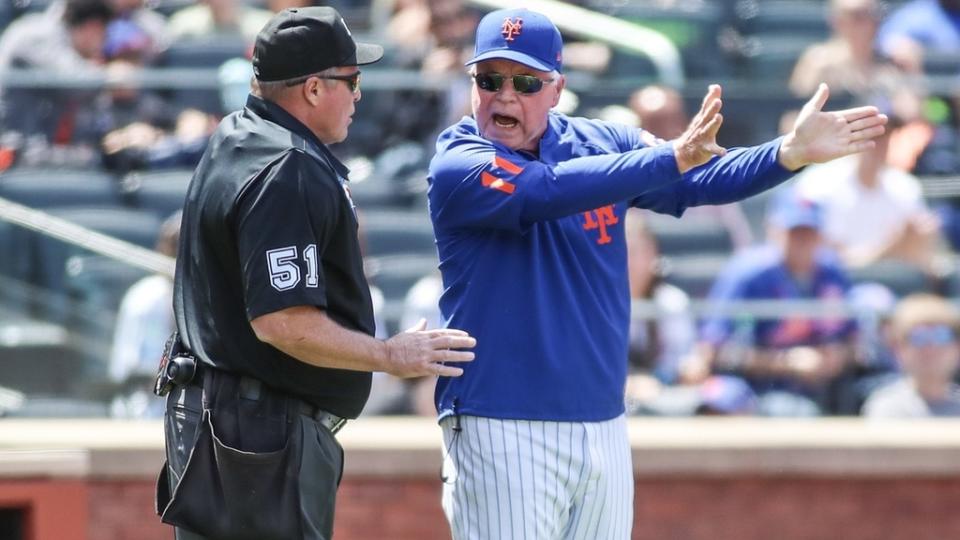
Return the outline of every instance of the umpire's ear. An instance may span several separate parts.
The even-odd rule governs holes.
[[[565,76],[559,73],[556,80],[554,84],[550,85],[555,93],[553,97],[551,108],[556,107],[558,104],[563,90],[565,86]]]
[[[312,105],[316,106],[320,99],[320,94],[325,90],[322,86],[324,82],[322,79],[315,77],[311,77],[306,80],[302,86],[302,91],[304,98]]]

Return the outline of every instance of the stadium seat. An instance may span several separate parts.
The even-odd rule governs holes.
[[[400,211],[377,210],[360,214],[361,240],[365,256],[379,256],[406,253],[426,254],[435,258],[436,254],[432,225],[426,213],[419,211],[406,212]]]
[[[742,3],[736,11],[738,15],[738,26],[748,35],[762,32],[787,34],[817,41],[828,38],[830,31],[827,6],[825,2],[806,0],[753,0]]]
[[[7,2],[2,2],[4,3],[0,3],[0,34],[4,31],[10,22],[14,19],[17,14],[11,4]]]
[[[753,81],[779,81],[785,86],[798,59],[807,47],[817,41],[807,36],[768,32],[751,37],[751,47],[748,54],[747,75]]]
[[[755,239],[762,242],[766,237],[766,219],[770,203],[776,196],[779,191],[785,189],[790,189],[794,182],[786,182],[770,190],[766,191],[744,200],[740,204],[746,218],[749,223]]]
[[[196,4],[195,0],[156,0],[151,3],[151,9],[163,15],[168,18],[174,13],[179,10]]]
[[[38,168],[16,169],[0,175],[0,197],[31,207],[38,208],[73,206],[112,206],[121,204],[118,182],[112,174],[95,170],[69,170]]]
[[[689,255],[669,257],[665,257],[664,261],[665,281],[680,288],[693,299],[706,298],[716,278],[727,263],[729,256],[720,254],[712,254],[710,255]]]
[[[44,209],[54,207],[83,206],[112,207],[121,205],[121,200],[117,183],[112,174],[90,170],[70,170],[30,168],[13,170],[0,175],[0,197],[34,208]],[[29,282],[36,263],[32,243],[35,233],[0,219],[0,274],[23,283]]]
[[[27,285],[33,267],[30,248],[31,231],[0,219],[0,276],[11,281],[9,285],[5,285],[0,292],[0,297],[8,299],[12,291],[9,287],[21,287]],[[18,296],[17,305],[21,305],[22,297]]]
[[[65,319],[72,331],[85,343],[80,352],[86,360],[85,373],[98,380],[105,372],[112,345],[118,310],[123,297],[131,285],[149,274],[149,272],[100,255],[74,255],[66,261],[65,292],[70,301],[69,317]]]
[[[162,61],[163,65],[170,67],[197,68],[217,68],[228,59],[239,57],[245,57],[249,46],[241,36],[229,36],[217,35],[203,38],[187,38],[174,43],[165,51]]]
[[[173,43],[167,50],[158,64],[170,68],[207,68],[214,70],[229,59],[246,56],[249,46],[243,38],[238,36],[214,36],[207,38],[186,39]],[[223,111],[216,79],[212,78],[210,87],[194,88],[184,88],[173,90],[170,96],[171,102],[178,107],[197,109],[211,114],[222,115]]]
[[[722,57],[717,55],[718,47],[717,37],[722,26],[727,22],[726,7],[718,2],[679,2],[669,3],[647,0],[626,2],[613,0],[592,0],[587,3],[590,9],[604,13],[659,31],[670,39],[680,50],[686,74],[691,77],[715,76],[724,74],[726,67]],[[640,77],[653,75],[652,64],[645,58],[628,56],[614,49],[614,57],[607,77]]]
[[[90,254],[86,249],[44,235],[34,234],[31,241],[32,253],[34,267],[31,273],[33,283],[56,295],[57,301],[46,301],[37,307],[39,314],[47,316],[53,320],[63,320],[72,314],[75,304],[75,299],[68,297],[69,291],[67,286],[68,264],[74,257]],[[155,243],[162,219],[150,213],[129,209],[84,207],[86,208],[73,208],[51,209],[51,214],[55,216],[104,234],[118,238],[146,248],[151,248]]]
[[[193,175],[193,169],[177,169],[164,171],[129,173],[123,180],[122,184],[126,197],[127,202],[134,207],[150,211],[163,219],[183,208],[185,198],[188,187]]]
[[[0,315],[0,371],[3,375],[3,383],[0,394],[5,393],[5,387],[26,394],[62,395],[76,395],[78,388],[77,380],[83,365],[82,357],[78,353],[69,333],[65,327],[18,313],[4,311]],[[19,411],[22,407],[3,413],[10,414]]]
[[[12,7],[19,12],[24,13],[32,13],[45,11],[55,0],[18,0],[16,1],[11,1]]]
[[[12,347],[0,348],[0,371],[4,373],[3,385],[24,394],[68,396],[78,395],[82,391],[80,382],[84,377],[83,373],[86,360],[72,347],[66,344],[50,345],[25,344]]]
[[[882,284],[891,290],[896,296],[901,297],[912,293],[932,291],[933,285],[929,277],[916,267],[907,263],[894,260],[882,260],[865,267],[848,270],[848,274],[854,283],[874,282]]]
[[[146,248],[152,248],[155,243],[159,230],[160,220],[154,215],[133,209],[105,207],[70,207],[68,208],[53,208],[49,209],[50,214],[83,226],[98,232],[121,239]]]
[[[372,208],[405,207],[425,198],[423,192],[426,188],[427,164],[430,158],[422,144],[407,141],[391,145],[371,160],[365,160],[360,166],[367,171],[361,171],[350,184],[351,193],[355,203],[362,210]]]
[[[669,256],[715,254],[726,255],[733,251],[732,239],[725,228],[715,220],[686,218],[678,219],[667,215],[649,214],[646,221],[649,229],[656,239],[658,244],[660,253]]]
[[[953,78],[960,72],[960,55],[956,52],[928,51],[924,53],[923,62],[923,70],[926,75],[931,76],[947,76]]]
[[[349,185],[351,196],[355,204],[362,213],[376,209],[381,209],[400,206],[403,204],[398,200],[397,191],[397,186],[391,181],[378,175],[372,175],[360,181],[351,181]]]
[[[66,264],[66,274],[65,285],[69,295],[94,309],[116,311],[127,289],[136,282],[150,274],[147,270],[131,266],[101,255],[77,255],[70,258]],[[112,324],[106,328],[113,328]]]
[[[412,254],[408,253],[377,257],[370,257],[365,260],[365,268],[372,284],[380,288],[387,302],[402,302],[410,288],[421,278],[435,272],[438,266],[437,256],[433,254]]]
[[[123,262],[92,255],[84,248],[28,230],[29,283],[35,288],[27,308],[29,315],[39,320],[69,328],[71,337],[66,350],[61,353],[66,360],[56,363],[56,369],[63,372],[66,380],[58,384],[70,384],[69,388],[57,388],[57,395],[84,392],[75,380],[89,381],[101,379],[106,368],[116,312],[120,298],[130,283],[147,273]],[[102,233],[145,247],[153,246],[160,227],[160,218],[148,212],[121,208],[82,207],[49,209],[51,214]],[[34,383],[23,381],[28,387]]]
[[[106,402],[89,399],[85,399],[80,396],[76,398],[63,397],[63,393],[57,392],[57,397],[32,397],[28,396],[23,405],[9,414],[10,417],[27,418],[54,418],[58,419],[71,418],[105,418],[109,416],[109,408]]]

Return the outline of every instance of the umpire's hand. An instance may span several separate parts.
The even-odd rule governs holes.
[[[455,350],[474,348],[477,340],[462,330],[450,329],[440,329],[426,330],[426,320],[422,319],[416,326],[385,341],[388,353],[387,367],[383,370],[395,376],[405,378],[425,376],[442,376],[453,377],[460,376],[463,372],[462,368],[444,365],[443,362],[468,362],[474,360],[474,352]]]
[[[780,163],[789,170],[795,170],[813,163],[821,163],[872,148],[875,144],[874,139],[884,133],[887,117],[871,106],[858,107],[839,111],[825,112],[822,109],[829,96],[829,90],[826,84],[821,83],[816,93],[803,107],[791,132],[786,135],[781,145],[778,157]]]

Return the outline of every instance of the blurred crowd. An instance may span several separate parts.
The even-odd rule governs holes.
[[[796,179],[754,204],[696,208],[682,218],[687,233],[703,224],[708,239],[722,235],[727,245],[709,244],[710,260],[696,247],[679,255],[673,226],[661,217],[633,210],[623,226],[630,252],[630,287],[636,309],[630,327],[630,378],[624,395],[630,414],[908,417],[960,415],[960,320],[954,263],[960,244],[960,188],[932,199],[925,180],[960,173],[960,0],[826,0],[819,3],[829,36],[796,52],[789,77],[778,82],[785,104],[797,103],[826,81],[836,102],[875,105],[890,117],[889,131],[871,151],[802,171]],[[196,165],[219,118],[242,107],[253,75],[249,60],[254,36],[276,10],[314,4],[313,0],[215,0],[152,2],[141,0],[35,0],[0,8],[0,101],[0,193],[6,171],[48,167],[86,168],[124,175],[135,171],[184,170]],[[367,92],[349,141],[337,148],[365,184],[376,185],[378,175],[404,182],[401,210],[422,212],[423,173],[437,132],[469,112],[470,83],[462,63],[471,55],[474,28],[483,12],[458,0],[333,1],[356,28],[387,44],[386,68],[414,74],[423,84]],[[688,121],[686,109],[701,88],[671,88],[650,77],[625,87],[624,66],[644,66],[610,45],[573,34],[564,53],[567,72],[589,82],[570,85],[558,107],[567,113],[588,115],[640,127],[666,140],[680,135]],[[145,390],[170,323],[170,280],[154,275],[134,284],[120,305],[108,375],[115,385],[110,412],[117,416],[157,415],[160,410]],[[635,11],[711,12],[713,33],[686,42],[715,44],[717,71],[685,56],[693,76],[738,81],[738,55],[749,35],[735,19],[763,2],[638,2]],[[444,324],[436,305],[443,288],[437,273],[425,273],[403,294],[374,292],[379,315],[407,328],[424,317],[432,327]],[[377,373],[366,414],[434,414],[431,380],[399,380]],[[794,300],[807,309],[756,312],[741,306],[766,300]],[[175,254],[178,218],[164,223],[156,249]],[[583,1],[576,4],[620,17],[621,3]],[[747,114],[737,122],[776,125],[778,119]],[[217,80],[197,81],[187,68],[205,68]],[[791,125],[796,112],[778,109],[780,125]],[[703,273],[698,285],[683,277]]]

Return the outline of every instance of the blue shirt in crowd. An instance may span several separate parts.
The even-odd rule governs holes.
[[[772,246],[764,246],[744,251],[735,256],[721,273],[711,290],[710,299],[718,308],[731,301],[755,300],[822,300],[843,302],[850,287],[850,281],[833,253],[822,249],[817,255],[815,269],[808,279],[801,281],[791,274],[785,265],[781,250]],[[701,341],[717,346],[734,339],[742,341],[739,345],[764,349],[785,349],[798,346],[814,346],[846,341],[855,330],[855,322],[848,318],[820,318],[790,317],[756,320],[731,317],[719,311],[708,317],[701,329]],[[756,391],[794,386],[789,381],[759,380],[751,379]]]
[[[945,10],[938,0],[915,0],[902,6],[891,14],[879,29],[877,39],[878,48],[885,56],[890,56],[898,38],[907,37],[923,46],[926,50],[940,52],[960,52],[960,13]]]

